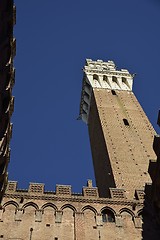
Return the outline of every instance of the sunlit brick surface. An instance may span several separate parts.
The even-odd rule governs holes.
[[[88,123],[90,139],[97,185],[99,189],[100,196],[107,196],[109,186],[110,187],[116,187],[120,189],[124,189],[128,198],[133,198],[136,189],[143,189],[146,183],[151,182],[148,172],[149,160],[152,159],[156,159],[156,157],[152,147],[153,140],[155,132],[153,128],[138,102],[134,95],[131,91],[116,91],[116,95],[112,94],[111,90],[101,89],[93,89],[93,93],[91,103],[91,107],[89,117],[89,123]],[[127,120],[129,125],[125,125],[123,119]]]

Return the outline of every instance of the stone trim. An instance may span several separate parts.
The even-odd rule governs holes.
[[[138,201],[132,200],[134,201],[124,200],[117,200],[106,198],[102,198],[94,199],[88,198],[81,196],[83,197],[77,197],[71,196],[71,198],[67,197],[57,196],[52,196],[38,195],[20,194],[17,193],[13,194],[6,193],[4,196],[7,198],[13,198],[18,199],[22,197],[23,195],[24,199],[42,200],[52,201],[69,202],[75,202],[88,203],[92,203],[109,204],[122,205],[129,206],[133,206],[133,203],[137,202],[136,203],[137,205],[135,206],[139,206],[143,207],[143,205],[144,205],[142,201]]]

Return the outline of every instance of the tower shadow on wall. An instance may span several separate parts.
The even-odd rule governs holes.
[[[153,148],[157,156],[157,160],[150,160],[149,167],[148,171],[152,180],[152,184],[146,184],[145,189],[145,193],[144,206],[142,214],[142,240],[159,240],[160,238],[160,135],[155,135],[153,143]],[[157,124],[160,126],[160,111],[159,111]]]

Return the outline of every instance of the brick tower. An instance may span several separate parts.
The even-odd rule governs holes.
[[[83,88],[80,111],[81,118],[88,124],[89,133],[92,153],[96,180],[96,183],[99,190],[100,197],[110,197],[110,190],[116,189],[117,193],[123,192],[127,198],[133,199],[136,189],[143,190],[146,183],[150,183],[151,182],[148,170],[149,160],[156,158],[152,145],[153,139],[155,132],[153,128],[132,91],[133,77],[126,69],[117,70],[113,61],[104,62],[101,60],[93,61],[87,58],[84,70]]]

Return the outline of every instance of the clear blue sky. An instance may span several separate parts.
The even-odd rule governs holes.
[[[74,192],[81,192],[81,187],[86,184],[86,180],[94,177],[87,127],[83,122],[75,120],[78,116],[83,73],[81,69],[85,62],[85,58],[108,60],[113,60],[119,68],[126,68],[132,73],[137,73],[134,83],[134,92],[139,100],[152,123],[156,128],[157,113],[160,106],[159,96],[160,86],[159,72],[160,68],[160,0],[136,0],[132,1],[124,0],[99,0],[83,0],[79,1],[71,0],[26,0],[14,0],[17,7],[17,23],[15,29],[15,35],[17,39],[17,55],[15,59],[16,75],[16,83],[14,88],[15,102],[15,110],[12,119],[14,125],[11,146],[11,160],[9,166],[9,180],[18,180],[20,188],[27,188],[30,182],[44,182],[47,190],[54,190],[56,184],[72,184]]]

